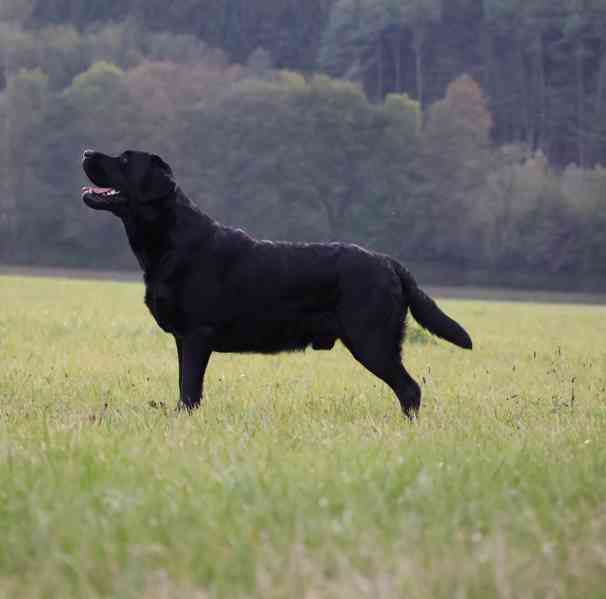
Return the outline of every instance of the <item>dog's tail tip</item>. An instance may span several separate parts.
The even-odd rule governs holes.
[[[425,307],[425,311],[417,306],[412,307],[412,313],[420,324],[436,335],[462,349],[469,350],[473,350],[473,343],[471,337],[461,325],[442,312],[431,299],[432,308]]]
[[[419,324],[435,335],[463,349],[473,350],[473,343],[467,331],[458,323],[443,312],[432,299],[419,289],[412,275],[398,263],[394,261],[395,266],[404,288],[408,293],[409,304],[413,316]]]
[[[463,331],[464,335],[461,338],[459,346],[463,349],[469,350],[473,350],[473,342],[471,338],[467,333],[466,331]]]

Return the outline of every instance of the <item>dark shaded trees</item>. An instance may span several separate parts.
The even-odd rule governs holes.
[[[36,26],[48,24],[71,23],[83,30],[97,23],[117,22],[128,17],[138,20],[147,30],[189,34],[196,36],[212,46],[222,48],[233,62],[243,62],[257,47],[263,47],[270,52],[277,66],[311,71],[315,66],[315,55],[330,7],[334,0],[265,0],[261,3],[248,0],[182,0],[175,2],[152,0],[113,0],[105,2],[87,2],[83,0],[31,0],[32,8],[29,23]]]
[[[596,123],[604,119],[604,80],[606,49],[606,2],[599,0],[572,6],[563,0],[552,2],[509,0],[459,0],[442,4],[436,0],[338,0],[333,7],[319,53],[320,65],[334,76],[345,77],[362,82],[370,96],[379,98],[393,91],[404,92],[419,100],[424,109],[443,96],[449,83],[465,72],[481,83],[495,119],[493,138],[498,144],[525,143],[533,150],[541,149],[556,165],[564,166],[572,162],[586,166],[606,161],[603,131]]]

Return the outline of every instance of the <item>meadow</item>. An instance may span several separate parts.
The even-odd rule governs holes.
[[[606,307],[443,300],[439,304],[468,328],[476,346],[469,353],[432,338],[413,325],[404,348],[406,366],[423,387],[423,407],[415,424],[405,421],[391,392],[339,347],[333,351],[274,356],[214,355],[208,368],[203,408],[192,416],[175,412],[177,371],[173,340],[158,329],[142,304],[142,284],[0,276],[0,597],[289,598],[434,598],[605,597],[606,591]]]

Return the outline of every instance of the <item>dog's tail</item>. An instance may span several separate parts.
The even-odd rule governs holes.
[[[444,313],[440,309],[433,300],[420,289],[411,273],[397,261],[393,260],[394,267],[399,276],[413,316],[420,325],[435,335],[465,349],[472,349],[472,340],[463,327]]]

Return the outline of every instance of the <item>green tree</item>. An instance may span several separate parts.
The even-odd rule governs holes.
[[[192,138],[196,139],[203,134],[208,142],[201,167],[207,174],[207,195],[230,198],[224,216],[235,223],[246,213],[248,222],[259,222],[259,210],[266,210],[263,223],[282,230],[282,236],[295,237],[293,226],[306,233],[301,224],[307,222],[315,237],[335,239],[351,238],[356,211],[360,205],[375,201],[379,190],[388,187],[392,190],[400,184],[415,151],[418,114],[411,103],[392,98],[384,105],[372,106],[358,86],[318,76],[306,81],[298,75],[283,72],[270,81],[244,81],[218,103],[202,111]],[[283,220],[283,214],[290,214],[291,220]]]

